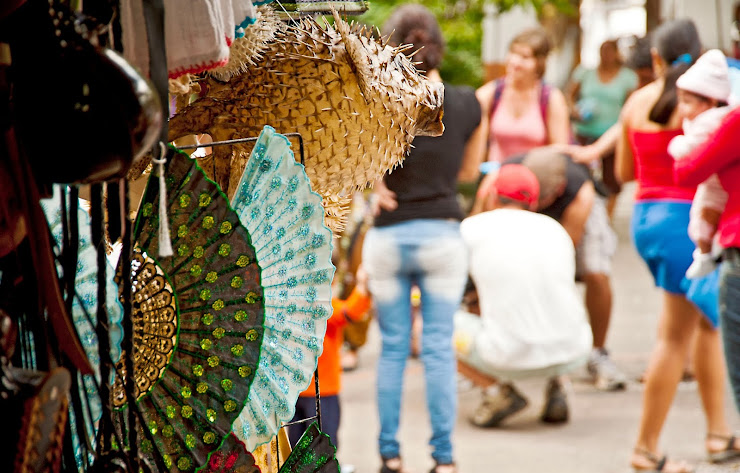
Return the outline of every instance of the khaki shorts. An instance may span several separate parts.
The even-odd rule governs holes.
[[[576,250],[576,274],[579,278],[588,274],[610,274],[612,269],[612,260],[617,248],[617,237],[610,224],[606,208],[606,202],[604,198],[596,195],[591,212],[585,224],[584,233]]]
[[[454,327],[453,342],[456,358],[478,371],[501,382],[507,382],[515,380],[531,378],[547,378],[564,375],[582,366],[586,361],[587,357],[581,357],[571,362],[546,366],[534,369],[506,369],[493,366],[482,358],[476,342],[476,336],[483,328],[480,316],[463,311],[457,311],[454,316]]]

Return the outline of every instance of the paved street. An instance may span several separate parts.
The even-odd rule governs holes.
[[[619,204],[614,222],[621,241],[615,261],[613,284],[615,296],[615,309],[608,343],[615,361],[631,380],[626,392],[600,393],[583,381],[584,371],[576,372],[570,393],[571,421],[563,427],[544,426],[538,422],[545,382],[527,382],[520,385],[530,401],[530,406],[500,429],[481,430],[470,425],[467,418],[479,401],[479,393],[462,383],[459,392],[459,416],[455,437],[456,459],[461,473],[508,473],[531,472],[596,473],[629,472],[628,460],[637,430],[643,386],[637,381],[646,364],[655,336],[659,297],[648,272],[632,247],[628,235],[631,187]],[[378,425],[375,401],[375,369],[379,344],[377,328],[374,324],[371,337],[362,352],[358,370],[346,374],[343,381],[340,462],[356,466],[358,473],[377,472],[380,464],[376,440]],[[660,443],[671,456],[699,463],[699,473],[740,471],[740,462],[719,467],[703,464],[705,427],[695,383],[684,383],[680,386]],[[400,438],[405,465],[410,473],[428,472],[432,465],[428,443],[430,429],[425,404],[422,364],[411,359],[407,367]],[[733,427],[740,431],[740,419],[731,404],[728,393],[726,408]]]

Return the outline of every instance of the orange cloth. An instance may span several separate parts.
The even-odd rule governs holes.
[[[339,394],[341,387],[341,367],[340,352],[343,341],[343,328],[348,322],[347,318],[356,321],[362,320],[371,305],[371,299],[369,295],[363,295],[355,288],[350,295],[347,300],[332,299],[333,312],[327,324],[326,334],[324,340],[322,354],[319,358],[318,363],[320,390],[322,395],[329,396]],[[313,376],[310,385],[300,396],[305,397],[315,397],[315,386]]]

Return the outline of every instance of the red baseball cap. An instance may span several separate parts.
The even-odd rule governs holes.
[[[536,176],[530,169],[520,164],[506,164],[500,168],[493,184],[493,188],[499,196],[504,197],[517,202],[521,202],[527,204],[531,210],[536,210],[539,197],[540,186]]]

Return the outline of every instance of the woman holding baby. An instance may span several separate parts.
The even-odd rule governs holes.
[[[707,424],[705,447],[711,461],[720,461],[740,454],[740,443],[733,437],[724,414],[725,369],[719,335],[709,318],[704,316],[687,297],[702,279],[687,279],[687,271],[692,265],[695,242],[688,236],[689,221],[694,220],[692,236],[700,245],[690,277],[711,271],[711,261],[701,250],[710,249],[713,232],[710,222],[701,222],[703,210],[716,203],[708,197],[699,198],[692,215],[692,203],[695,199],[696,186],[712,175],[693,149],[716,128],[728,110],[725,106],[729,98],[729,81],[725,62],[718,60],[715,53],[699,61],[701,46],[695,25],[689,20],[678,20],[665,23],[654,32],[652,54],[657,80],[632,94],[622,111],[623,133],[617,150],[616,173],[622,182],[636,179],[638,186],[632,224],[632,236],[637,249],[664,295],[657,340],[646,374],[643,408],[638,437],[631,460],[635,472],[685,473],[693,470],[685,463],[670,461],[661,453],[658,445],[659,437],[680,380],[694,333],[698,331],[694,348],[695,371]],[[740,245],[740,235],[737,242],[720,237],[720,243]],[[740,268],[738,270],[736,291],[740,293]],[[740,309],[735,314],[740,328]],[[676,180],[673,174],[674,160],[677,171]],[[724,218],[719,224],[722,236]],[[725,185],[721,172],[718,179]],[[708,236],[710,245],[704,245]]]

